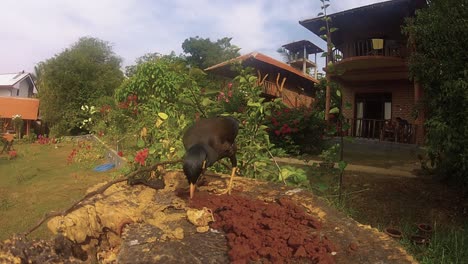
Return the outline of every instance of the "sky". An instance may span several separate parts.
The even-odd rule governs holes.
[[[275,51],[281,46],[291,42],[306,39],[325,49],[325,43],[318,37],[300,25],[298,21],[315,17],[321,10],[319,0],[236,0],[229,1],[201,0],[72,0],[0,0],[0,9],[3,13],[0,17],[0,73],[12,73],[22,71],[33,72],[35,65],[54,56],[69,47],[81,37],[86,36],[94,37],[110,42],[115,53],[123,59],[123,66],[134,64],[135,59],[149,52],[157,52],[168,55],[172,50],[177,54],[182,53],[181,43],[188,38],[198,36],[215,40],[225,37],[232,37],[231,43],[241,48],[241,54],[257,51],[281,60],[281,56]],[[384,0],[332,0],[329,12],[332,13],[378,2]]]

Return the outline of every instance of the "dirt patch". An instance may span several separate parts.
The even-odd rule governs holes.
[[[267,260],[276,263],[295,263],[302,260],[314,263],[335,263],[331,254],[336,254],[335,247],[328,239],[317,232],[321,225],[319,221],[306,213],[304,208],[299,207],[287,197],[283,197],[274,203],[269,203],[256,199],[234,195],[211,195],[207,193],[198,193],[189,205],[198,208],[207,207],[214,211],[215,221],[211,224],[212,228],[225,231],[230,248],[229,253],[230,260],[236,263],[245,263],[251,261]]]
[[[143,186],[131,186],[119,184],[83,204],[80,208],[66,216],[51,219],[48,225],[53,232],[67,239],[45,242],[42,252],[53,252],[53,254],[41,255],[43,261],[37,263],[52,263],[58,255],[59,262],[66,263],[71,258],[76,262],[84,261],[89,263],[227,263],[232,258],[241,263],[253,259],[275,262],[289,261],[295,263],[327,262],[346,263],[415,263],[414,259],[394,241],[386,235],[369,226],[363,226],[327,205],[310,192],[277,184],[236,177],[232,196],[219,196],[215,194],[226,187],[227,177],[207,177],[207,185],[199,187],[194,200],[189,204],[187,182],[182,172],[169,172],[164,175],[165,189],[156,190]],[[11,252],[11,241],[0,242],[0,256],[4,254],[11,258],[23,258],[28,262],[36,259],[33,251]],[[187,213],[198,201],[205,203],[200,205],[213,209],[199,215],[201,219],[190,222]],[[226,231],[222,232],[210,228],[201,233],[198,229],[210,221],[208,212],[214,212],[215,222],[210,225]],[[24,248],[34,248],[36,241],[24,241]],[[314,250],[320,254],[309,255]],[[273,248],[277,243],[279,248]],[[258,250],[250,247],[257,246]]]

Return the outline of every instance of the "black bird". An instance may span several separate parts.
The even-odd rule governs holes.
[[[183,138],[183,143],[186,150],[183,167],[184,172],[190,185],[190,198],[192,198],[195,190],[195,185],[206,168],[211,166],[217,161],[228,156],[232,164],[232,170],[230,180],[226,192],[230,194],[234,175],[237,167],[236,153],[237,149],[235,142],[238,133],[239,123],[235,118],[229,117],[216,117],[199,120],[186,131]]]

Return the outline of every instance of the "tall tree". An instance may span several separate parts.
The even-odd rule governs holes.
[[[215,42],[213,42],[208,38],[204,39],[197,36],[185,40],[182,45],[183,50],[188,56],[186,57],[187,61],[191,66],[196,67],[203,69],[207,68],[221,62],[234,58],[240,55],[239,52],[240,48],[236,46],[231,44],[232,38],[224,37],[226,38],[219,39]]]
[[[109,43],[96,38],[86,37],[81,38],[69,48],[49,59],[44,62],[39,63],[37,70],[39,79],[39,97],[41,101],[40,108],[43,119],[53,128],[56,134],[69,134],[73,129],[77,127],[80,109],[82,105],[94,103],[93,101],[104,96],[112,96],[115,89],[119,86],[123,79],[123,74],[120,69],[121,65],[121,60],[113,51]]]
[[[468,7],[466,1],[438,0],[430,0],[427,8],[417,11],[415,19],[407,19],[404,31],[408,36],[410,44],[414,50],[410,58],[409,66],[412,77],[422,85],[424,93],[423,101],[425,108],[417,109],[416,113],[427,115],[425,126],[427,131],[427,143],[429,154],[436,166],[438,174],[446,178],[457,179],[459,183],[464,182],[468,186],[468,124]]]

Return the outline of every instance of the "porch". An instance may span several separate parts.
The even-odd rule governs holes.
[[[355,138],[371,140],[383,142],[390,142],[408,144],[416,144],[417,142],[416,138],[418,125],[409,123],[401,124],[392,120],[378,119],[352,118],[347,118],[345,122],[350,125],[349,129],[344,132],[346,136],[356,137]]]

